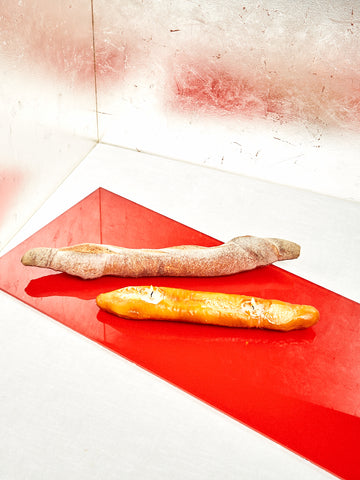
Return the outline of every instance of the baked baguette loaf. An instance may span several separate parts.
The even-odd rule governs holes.
[[[106,275],[127,277],[166,276],[180,276],[203,277],[228,275],[237,273],[273,263],[277,261],[297,258],[300,253],[300,247],[295,243],[285,240],[273,238],[262,238],[251,236],[240,236],[220,245],[212,247],[206,247],[190,245],[156,249],[136,249],[87,243],[61,248],[48,248],[44,247],[34,248],[26,252],[21,260],[24,265],[48,268],[80,277],[84,279],[94,279]]]
[[[131,286],[98,295],[96,299],[97,305],[103,310],[121,317],[134,320],[142,320],[151,319],[156,320],[175,321],[232,327],[261,328],[285,331],[310,327],[319,321],[319,312],[314,306],[293,304],[277,300],[273,300],[235,294],[195,291],[175,288],[146,286]]]

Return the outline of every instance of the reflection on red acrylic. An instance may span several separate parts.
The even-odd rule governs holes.
[[[27,249],[37,246],[63,246],[85,242],[103,243],[138,248],[142,247],[155,248],[182,244],[217,245],[219,241],[105,190],[100,188],[0,259],[0,288],[51,317],[188,392],[328,470],[344,478],[354,480],[360,477],[357,446],[360,429],[359,391],[360,373],[357,360],[360,344],[360,305],[274,266],[270,266],[236,275],[212,278],[176,278],[172,277],[127,279],[110,276],[88,281],[46,269],[22,266],[20,258]],[[313,305],[320,310],[321,319],[313,328],[290,332],[280,332],[198,325],[176,322],[136,321],[123,319],[99,310],[95,301],[97,294],[126,286],[146,284],[251,295]]]

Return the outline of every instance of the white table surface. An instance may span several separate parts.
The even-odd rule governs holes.
[[[334,478],[329,473],[119,356],[107,350],[6,294],[0,291],[1,346],[0,351],[0,476],[0,480],[85,479],[304,479]],[[282,262],[279,266],[354,300],[359,302],[360,294],[358,275],[360,228],[358,203],[345,201],[163,158],[99,144],[48,200],[0,254],[9,250],[98,187],[103,187],[223,241],[238,235],[278,236],[298,242],[302,247],[301,257],[297,261]]]

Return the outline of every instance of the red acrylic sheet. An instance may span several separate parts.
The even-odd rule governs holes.
[[[157,248],[182,244],[219,245],[219,241],[101,188],[100,188],[0,258],[0,288],[51,317],[177,386],[336,475],[349,480],[360,479],[359,447],[360,431],[360,305],[275,266],[269,266],[232,276],[213,278],[151,278],[129,279],[109,276],[94,280],[84,280],[50,270],[23,266],[20,261],[22,254],[31,247],[44,246],[58,247],[87,242],[101,243],[136,248]],[[135,321],[119,318],[99,310],[94,300],[98,294],[126,286],[140,284],[178,287],[197,290],[237,293],[313,305],[320,311],[321,320],[311,329],[289,332],[279,332],[188,324],[177,322]]]

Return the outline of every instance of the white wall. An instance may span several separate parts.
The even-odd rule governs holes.
[[[196,1],[142,0],[94,0],[96,50],[98,66],[98,100],[102,141],[290,185],[352,200],[360,200],[360,147],[360,4],[354,0],[313,1],[271,0],[202,0]]]
[[[91,5],[90,0],[79,0],[72,3],[62,0],[21,0],[0,3],[0,217],[0,249],[5,245],[89,151],[97,139],[96,124]]]
[[[305,0],[299,3],[288,0],[223,0],[183,0],[179,2],[168,0],[80,0],[73,2],[62,0],[21,0],[0,3],[0,248],[2,248],[89,151],[96,142],[99,130],[102,142],[255,177],[350,200],[360,201],[360,4],[354,0]]]

